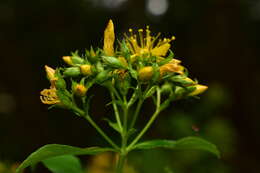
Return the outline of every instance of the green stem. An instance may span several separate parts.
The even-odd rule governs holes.
[[[113,92],[111,92],[111,95],[113,107],[115,114],[116,120],[120,130],[122,132],[123,129],[122,126],[120,118],[118,109],[116,104],[115,99]]]
[[[95,123],[89,115],[85,116],[84,116],[87,121],[96,129],[99,133],[109,144],[115,148],[115,149],[120,150],[120,148],[112,141],[100,127]]]
[[[133,116],[133,118],[130,125],[129,129],[133,128],[136,122],[138,116],[140,112],[141,106],[142,108],[143,100],[144,99],[140,98],[137,104],[137,106],[135,112]]]
[[[121,134],[122,142],[121,150],[120,153],[119,158],[116,169],[116,173],[123,173],[123,170],[127,155],[127,149],[126,151],[127,146],[128,134],[127,126],[128,110],[127,101],[125,95],[124,97],[124,102],[123,111],[124,115],[122,116],[124,116],[123,121],[123,130]]]
[[[92,119],[88,114],[89,113],[86,113],[75,105],[74,104],[73,110],[79,114],[80,116],[85,118],[98,132],[107,142],[117,150],[121,150],[120,149],[106,134]]]
[[[127,148],[127,151],[130,151],[132,148],[140,139],[145,133],[149,128],[156,118],[157,116],[160,112],[159,110],[156,110],[154,114],[152,116],[148,122],[142,130],[138,135]]]
[[[127,151],[130,151],[132,148],[140,139],[142,137],[152,124],[156,118],[157,116],[160,112],[161,111],[160,108],[161,99],[160,90],[161,89],[157,88],[157,101],[156,110],[148,122],[142,130],[132,142],[127,148]]]
[[[118,160],[116,169],[116,173],[123,173],[123,170],[126,159],[126,155],[120,154],[119,156],[119,160]]]

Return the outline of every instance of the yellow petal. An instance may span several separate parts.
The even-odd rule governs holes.
[[[47,104],[56,104],[60,103],[60,101],[56,93],[56,89],[54,88],[49,88],[51,89],[46,89],[42,90],[40,94],[41,94],[40,98],[42,102],[42,103]]]
[[[161,45],[161,46],[153,48],[151,51],[152,55],[159,56],[165,56],[167,53],[171,45],[168,43],[164,44]]]
[[[106,55],[111,56],[115,55],[114,54],[114,46],[113,48],[115,37],[114,30],[114,26],[112,20],[110,19],[106,28],[104,32],[104,44],[103,49],[106,54]]]

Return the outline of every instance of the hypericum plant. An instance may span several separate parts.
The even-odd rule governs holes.
[[[108,143],[111,147],[103,148],[99,147],[83,148],[54,144],[45,145],[30,155],[20,166],[17,171],[18,172],[27,167],[41,161],[45,163],[53,157],[68,155],[81,155],[85,154],[92,155],[107,151],[118,153],[119,157],[115,170],[116,173],[122,173],[124,164],[128,153],[134,150],[149,149],[160,147],[172,149],[199,149],[208,151],[219,156],[219,152],[214,145],[198,137],[188,137],[177,140],[160,140],[144,141],[140,142],[140,140],[150,127],[161,112],[167,108],[172,101],[183,99],[189,97],[195,97],[206,90],[207,86],[201,85],[196,81],[189,78],[187,69],[181,65],[181,61],[174,58],[174,54],[170,49],[170,44],[176,37],[160,39],[160,33],[153,37],[148,26],[145,30],[140,29],[136,32],[129,28],[129,34],[124,34],[124,38],[114,47],[115,38],[113,21],[110,20],[104,32],[104,44],[102,50],[101,48],[86,50],[85,54],[81,55],[76,52],[69,56],[64,56],[63,59],[67,66],[65,67],[58,67],[54,69],[46,65],[45,68],[48,80],[50,81],[50,88],[42,90],[40,98],[43,103],[55,107],[66,109],[71,111],[76,115],[86,119]],[[121,144],[115,143],[99,126],[92,118],[90,114],[90,109],[91,93],[88,92],[90,87],[103,86],[111,94],[111,101],[109,104],[114,108],[114,120],[107,120],[109,126],[119,133],[121,137]],[[146,118],[148,123],[140,130],[135,128],[143,104],[149,98],[153,99],[153,105],[149,105],[155,111],[152,115]]]

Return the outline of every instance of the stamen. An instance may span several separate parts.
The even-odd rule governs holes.
[[[143,29],[139,29],[138,31],[139,33],[139,37],[141,45],[141,48],[144,48],[144,44],[143,33]]]

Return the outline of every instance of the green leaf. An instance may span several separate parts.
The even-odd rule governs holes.
[[[43,163],[48,169],[54,173],[83,173],[83,170],[81,166],[80,160],[76,157],[72,155],[62,155],[64,156],[59,156],[50,158],[43,161]]]
[[[121,130],[116,122],[112,122],[112,121],[106,118],[104,120],[108,122],[109,126],[111,127],[116,131],[121,134]]]
[[[27,159],[23,161],[24,162],[20,165],[16,171],[16,173],[20,173],[23,169],[31,165],[36,164],[36,163],[53,157],[67,155],[93,155],[104,152],[109,151],[114,151],[113,149],[109,148],[89,147],[91,148],[80,148],[71,146],[56,144],[49,144],[40,148],[27,157]]]
[[[134,148],[135,149],[151,149],[161,147],[159,148],[179,149],[185,150],[189,149],[196,150],[200,150],[207,151],[215,155],[219,158],[220,157],[220,153],[216,146],[213,144],[201,138],[197,137],[186,137],[176,141],[170,140],[156,140],[148,141],[136,144]]]

